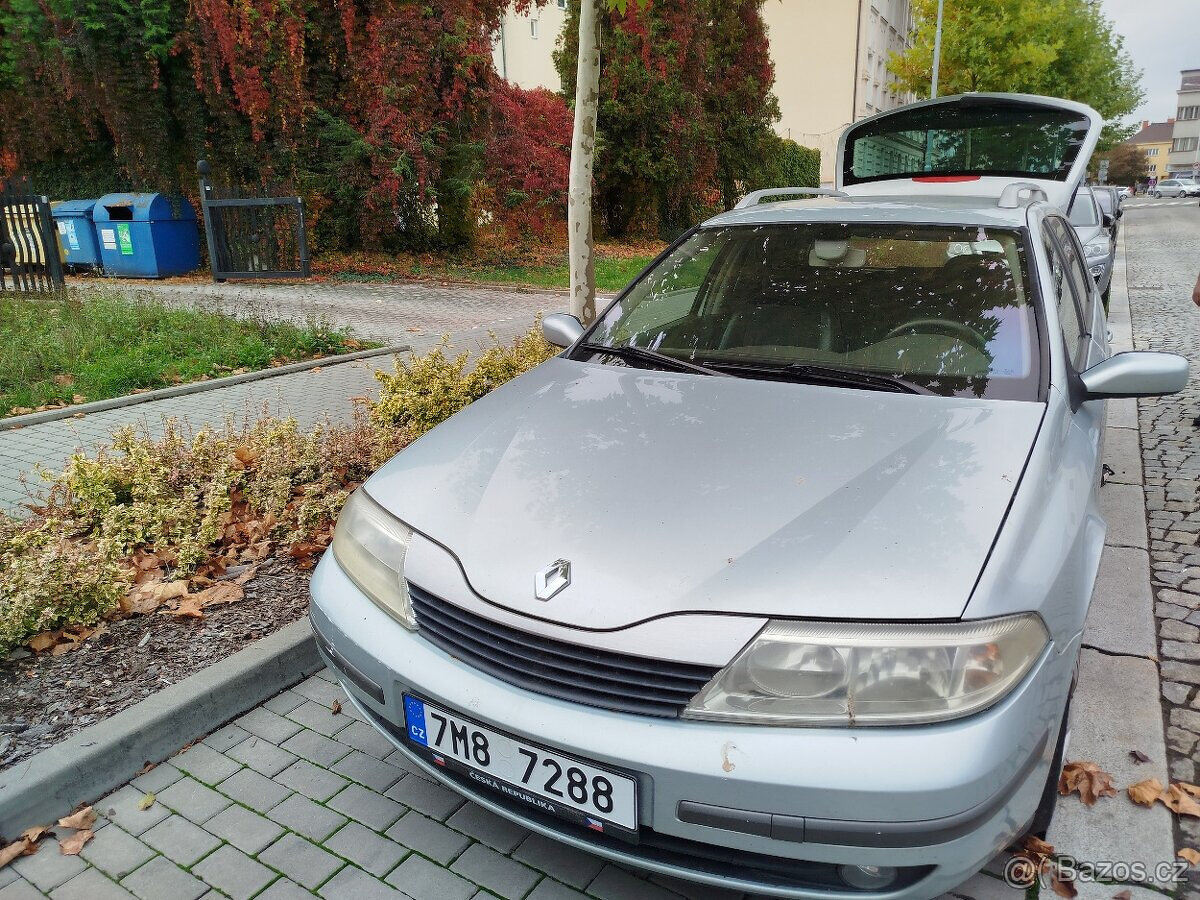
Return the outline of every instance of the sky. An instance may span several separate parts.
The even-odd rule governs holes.
[[[1102,0],[1103,11],[1113,23],[1115,31],[1125,37],[1125,44],[1137,67],[1143,71],[1142,83],[1146,96],[1142,106],[1127,118],[1127,122],[1139,123],[1146,119],[1160,122],[1176,115],[1176,92],[1180,83],[1180,69],[1200,68],[1200,2],[1196,0]]]

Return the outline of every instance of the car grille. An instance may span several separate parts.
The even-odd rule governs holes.
[[[503,681],[534,692],[590,706],[636,714],[676,718],[692,698],[713,678],[720,668],[659,660],[586,647],[549,639],[488,620],[457,607],[410,583],[409,588],[420,634],[432,644],[473,667]]]

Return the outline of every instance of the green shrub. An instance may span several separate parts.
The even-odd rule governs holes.
[[[413,438],[421,435],[491,390],[553,356],[558,351],[541,336],[539,321],[533,329],[507,346],[496,343],[482,353],[473,369],[468,369],[469,353],[463,353],[453,358],[447,357],[448,337],[424,356],[412,355],[406,363],[397,357],[393,373],[375,372],[382,385],[380,400],[372,407],[372,418],[382,428],[397,428]]]
[[[801,145],[794,141],[771,133],[765,140],[761,165],[746,184],[746,192],[767,188],[792,186],[803,187],[818,187],[820,183],[820,151]]]
[[[94,624],[116,609],[127,587],[114,547],[105,541],[73,539],[69,534],[72,523],[54,517],[25,522],[0,514],[0,655],[33,634],[70,625],[87,626]]]

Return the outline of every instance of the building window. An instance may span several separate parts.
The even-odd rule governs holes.
[[[539,20],[535,18],[530,19],[531,38],[535,40],[539,38]]]
[[[1198,145],[1198,137],[1184,137],[1174,139],[1171,150],[1171,152],[1184,152],[1196,150]]]
[[[567,9],[567,0],[557,0],[557,5],[559,9]]]
[[[1180,120],[1188,120],[1200,118],[1200,106],[1187,106],[1178,108],[1177,119]]]
[[[1157,156],[1159,152],[1159,147],[1150,147],[1145,150],[1145,156]]]

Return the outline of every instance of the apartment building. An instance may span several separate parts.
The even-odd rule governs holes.
[[[912,96],[899,90],[894,76],[886,70],[889,56],[910,46],[913,23],[910,0],[766,0],[763,9],[775,71],[774,89],[780,103],[781,117],[775,128],[783,136],[822,151],[822,184],[833,184],[837,141],[843,129],[854,121],[912,101]],[[498,73],[523,88],[542,86],[556,91],[562,88],[551,57],[565,20],[567,0],[552,0],[547,5],[524,14],[506,13],[493,50]]]
[[[554,65],[552,55],[566,20],[568,0],[551,0],[539,8],[533,7],[526,13],[518,14],[511,7],[506,13],[494,40],[493,57],[497,73],[510,82],[524,89],[543,87],[556,92],[561,91],[561,81]]]
[[[1147,178],[1162,179],[1167,177],[1167,162],[1172,143],[1172,135],[1175,119],[1170,117],[1166,122],[1153,123],[1143,119],[1140,130],[1126,141],[1144,152],[1146,159],[1146,169],[1145,174]]]
[[[1172,141],[1167,160],[1168,175],[1181,176],[1200,176],[1200,69],[1181,71],[1181,86],[1178,92],[1177,111],[1172,130]]]

